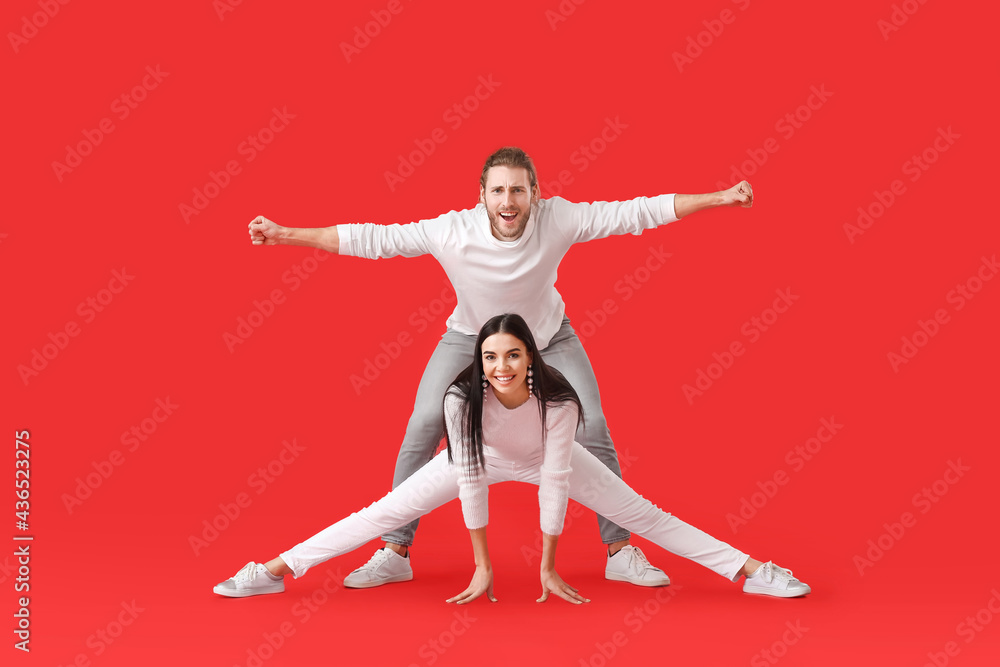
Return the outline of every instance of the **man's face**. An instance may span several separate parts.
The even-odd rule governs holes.
[[[510,241],[518,239],[523,233],[530,216],[531,204],[538,199],[538,187],[531,188],[528,169],[519,167],[495,166],[488,170],[485,189],[481,187],[480,200],[485,204],[490,222],[492,235],[499,240]]]

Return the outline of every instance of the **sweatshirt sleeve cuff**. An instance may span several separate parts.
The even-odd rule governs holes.
[[[485,527],[488,525],[488,509],[485,508],[481,509],[477,508],[472,510],[465,510],[463,507],[463,516],[466,526],[469,530],[473,530]]]
[[[676,215],[674,203],[675,194],[665,194],[656,197],[659,206],[660,218],[664,224],[667,223],[676,221],[680,219]]]
[[[352,255],[351,248],[351,243],[352,237],[350,224],[338,224],[337,229],[339,240],[339,250],[338,254],[343,255]]]

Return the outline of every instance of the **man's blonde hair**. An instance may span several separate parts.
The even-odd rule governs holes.
[[[523,168],[528,171],[531,188],[538,186],[536,169],[530,157],[521,149],[517,147],[503,147],[489,156],[484,164],[481,176],[481,187],[485,190],[488,171],[493,167],[498,166],[505,166],[515,168]]]

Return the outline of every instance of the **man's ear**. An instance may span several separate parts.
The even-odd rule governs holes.
[[[479,199],[479,203],[483,203],[485,206],[485,191],[484,187],[480,184]]]
[[[532,187],[532,203],[536,203],[540,197],[540,190],[538,184],[537,184]]]

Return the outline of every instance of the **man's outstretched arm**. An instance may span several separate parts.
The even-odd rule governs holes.
[[[258,216],[249,223],[249,232],[252,244],[257,245],[291,245],[311,247],[326,250],[335,254],[339,254],[340,246],[339,234],[336,226],[321,228],[291,228],[283,227],[262,216]]]
[[[675,214],[678,219],[699,211],[722,206],[740,206],[746,208],[751,207],[753,202],[753,193],[750,185],[746,180],[741,182],[726,190],[712,193],[692,195],[688,194],[675,194],[674,203]]]

